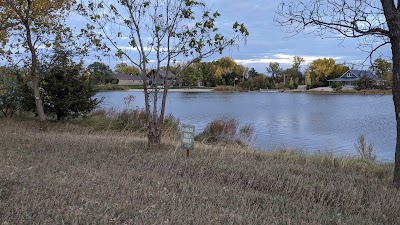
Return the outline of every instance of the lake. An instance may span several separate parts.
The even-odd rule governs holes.
[[[378,160],[384,162],[394,162],[396,127],[392,95],[344,95],[293,93],[225,93],[211,92],[197,93],[169,92],[166,111],[179,118],[181,123],[192,124],[196,126],[196,133],[200,133],[209,122],[217,118],[235,118],[242,124],[251,124],[254,128],[255,139],[252,145],[263,150],[286,148],[298,149],[308,152],[321,152],[328,151],[338,155],[357,155],[355,145],[359,136],[363,134],[366,139],[367,143],[372,143],[374,147],[374,152]],[[134,91],[116,91],[114,92],[100,92],[95,97],[106,97],[100,106],[104,108],[124,109],[124,97],[131,95],[136,97],[129,107],[144,107],[144,96],[142,92]]]

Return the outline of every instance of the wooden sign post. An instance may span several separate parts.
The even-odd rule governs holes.
[[[186,150],[186,155],[188,159],[190,155],[190,151],[193,150],[194,144],[194,140],[195,126],[193,125],[183,124],[182,127],[182,133],[181,137],[182,145],[181,145],[183,150]]]

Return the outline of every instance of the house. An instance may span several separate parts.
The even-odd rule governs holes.
[[[361,78],[366,77],[373,80],[377,83],[380,83],[381,81],[379,78],[374,75],[371,71],[361,70],[348,70],[348,71],[344,73],[341,77],[333,79],[328,80],[330,86],[332,82],[340,82],[345,86],[352,86],[356,85],[356,82],[361,79]]]
[[[173,73],[169,71],[168,72],[164,70],[160,70],[158,76],[157,75],[157,71],[153,69],[146,75],[148,80],[149,80],[149,85],[153,85],[164,86],[164,80],[166,80],[168,85],[168,86],[172,86],[176,84],[176,82],[177,76]]]
[[[120,73],[116,73],[112,75],[112,78],[111,83],[121,85],[143,85],[143,80],[141,76],[137,76]]]

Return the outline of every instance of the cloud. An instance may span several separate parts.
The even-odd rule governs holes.
[[[131,50],[133,51],[137,51],[137,48],[136,47],[128,46],[122,46],[118,47],[119,49],[127,51]],[[154,48],[148,47],[144,47],[144,51],[149,52],[154,52],[155,50]],[[161,51],[167,51],[167,48],[161,48]]]
[[[282,54],[276,54],[271,57],[266,56],[262,58],[244,59],[235,59],[235,62],[239,64],[245,65],[254,64],[263,64],[267,65],[271,62],[277,62],[284,65],[291,65],[293,62],[293,57],[296,55]],[[303,56],[299,55],[304,59],[305,59],[305,64],[308,64],[317,59],[322,58],[332,58],[336,60],[339,60],[343,57],[325,56]]]
[[[283,31],[287,27],[281,27],[274,24],[274,16],[279,4],[283,0],[269,0],[271,1],[259,0],[246,1],[240,0],[206,0],[204,1],[211,12],[217,11],[222,15],[215,22],[221,33],[228,37],[232,32],[232,24],[235,22],[244,23],[250,33],[246,44],[241,43],[239,48],[227,49],[222,55],[216,54],[206,59],[209,60],[216,60],[222,57],[227,56],[233,58],[238,63],[248,67],[253,67],[261,72],[264,71],[270,62],[279,62],[283,68],[291,67],[293,56],[297,55],[303,57],[306,61],[302,65],[303,70],[309,63],[318,58],[334,58],[338,63],[347,62],[356,62],[361,64],[369,55],[368,49],[363,51],[359,49],[362,39],[341,39],[336,33],[327,33],[324,39],[312,32],[312,28],[303,33],[294,36]],[[125,29],[121,29],[125,36],[117,39],[117,44],[124,50],[135,56],[135,49],[128,45],[126,39],[129,35]],[[375,59],[378,56],[391,56],[391,50],[389,44],[373,54]],[[87,23],[87,21],[79,17],[73,17],[68,22],[74,24],[78,27]],[[154,52],[151,48],[144,49],[153,56]],[[144,38],[145,42],[150,43],[152,38]],[[378,21],[384,18],[377,17]],[[183,56],[180,60],[185,61]]]

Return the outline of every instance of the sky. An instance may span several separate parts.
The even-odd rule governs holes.
[[[330,57],[335,59],[338,62],[356,63],[356,68],[363,68],[362,64],[368,56],[368,53],[357,48],[359,40],[353,39],[346,39],[322,38],[314,34],[299,34],[293,37],[285,31],[274,22],[274,17],[280,0],[272,0],[268,1],[260,0],[243,1],[237,0],[221,0],[215,1],[209,0],[210,4],[221,13],[222,17],[224,23],[228,23],[236,20],[245,23],[250,33],[247,41],[247,45],[241,47],[238,51],[233,51],[227,55],[234,58],[236,62],[251,68],[252,67],[256,68],[259,72],[265,72],[265,67],[271,62],[278,62],[284,67],[289,67],[292,63],[293,56],[300,56],[305,59],[307,64],[318,58]],[[376,56],[379,54],[388,59],[391,54],[390,46],[386,46],[377,52]],[[364,63],[364,67],[369,65],[370,61],[368,60]],[[303,65],[302,67],[303,71],[307,65]]]
[[[274,17],[280,0],[252,0],[248,1],[238,0],[205,0],[206,4],[214,11],[218,11],[221,15],[216,24],[222,31],[227,31],[232,28],[232,24],[236,21],[240,23],[244,23],[250,33],[246,43],[242,43],[239,47],[227,50],[221,55],[217,54],[205,60],[206,61],[214,60],[226,56],[233,58],[237,63],[250,68],[254,68],[261,73],[266,73],[266,68],[270,62],[279,62],[282,68],[286,68],[291,67],[293,56],[302,56],[306,61],[301,68],[303,71],[311,61],[320,58],[333,58],[339,63],[354,63],[354,69],[366,69],[369,65],[368,52],[358,49],[359,43],[357,39],[351,39],[323,38],[314,34],[300,34],[293,36],[274,23]],[[385,46],[375,53],[376,58],[380,55],[385,59],[390,60],[390,46]],[[113,69],[117,63],[122,62],[117,59],[108,57],[103,57],[103,61]],[[97,59],[87,59],[87,63],[98,60]],[[79,24],[79,21],[71,21]]]

